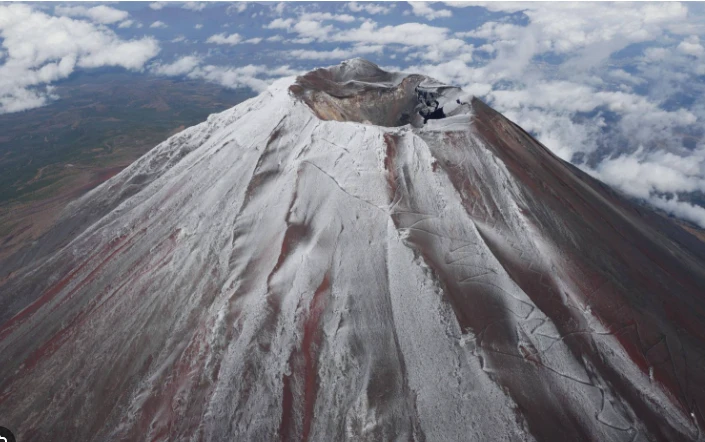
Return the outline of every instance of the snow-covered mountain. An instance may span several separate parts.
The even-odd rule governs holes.
[[[389,73],[358,59],[276,83],[266,92],[166,140],[127,169],[74,203],[53,230],[31,247],[0,265],[0,424],[14,430],[19,440],[286,441],[391,440],[442,441],[668,441],[705,440],[705,246],[669,221],[638,207],[557,157],[509,120],[460,90],[421,76]]]

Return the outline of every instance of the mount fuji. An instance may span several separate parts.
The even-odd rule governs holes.
[[[128,168],[71,204],[50,232],[0,265],[0,419],[22,440],[285,441],[688,441],[705,439],[705,245],[664,217],[639,206],[557,157],[518,126],[462,90],[424,76],[386,72],[370,62],[358,59],[275,83],[264,93],[165,140]]]

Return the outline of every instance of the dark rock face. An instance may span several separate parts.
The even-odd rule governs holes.
[[[164,142],[140,160],[75,203],[50,237],[19,257],[41,256],[3,264],[2,303],[11,307],[0,324],[0,416],[21,440],[51,440],[57,435],[76,440],[389,440],[688,441],[705,439],[705,246],[672,223],[633,205],[607,187],[559,159],[512,122],[462,91],[423,76],[388,73],[363,60],[352,60],[281,84]]]
[[[417,105],[418,112],[423,118],[423,123],[426,124],[429,119],[441,119],[446,117],[445,113],[438,99],[438,93],[435,91],[426,91],[417,87],[415,91],[416,92],[418,104]],[[459,105],[460,101],[455,100]]]

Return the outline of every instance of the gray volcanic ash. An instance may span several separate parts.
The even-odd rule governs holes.
[[[36,244],[1,264],[0,421],[23,440],[199,440],[400,440],[676,441],[705,440],[705,246],[668,221],[633,205],[597,181],[557,158],[520,128],[478,100],[424,76],[387,73],[367,61],[357,59],[274,84],[268,91],[174,136],[71,206],[57,226]]]

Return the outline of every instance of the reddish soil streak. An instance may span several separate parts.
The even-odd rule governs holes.
[[[36,300],[0,327],[0,340],[7,336],[11,331],[32,315],[51,299],[63,290],[73,279],[78,274],[90,263],[96,258],[106,253],[117,246],[119,247],[102,260],[100,264],[69,293],[62,303],[66,301],[70,296],[87,283],[101,270],[103,266],[132,242],[122,244],[128,237],[126,234],[111,241],[107,244],[98,252],[92,255],[86,260],[71,272],[49,288]],[[183,180],[170,189],[160,203],[161,206],[178,191],[184,186]],[[137,235],[145,232],[146,228],[129,238],[133,240]],[[117,173],[117,171],[110,171],[110,173]]]
[[[115,239],[107,244],[99,251],[92,255],[74,270],[47,289],[39,298],[0,327],[0,340],[7,336],[8,333],[27,319],[38,310],[42,306],[63,290],[73,279],[80,272],[97,257],[107,252],[111,249],[119,245],[129,237],[125,235]],[[117,251],[112,253],[108,259],[114,255]],[[104,264],[107,259],[100,264]],[[118,251],[122,249],[121,246]]]
[[[397,150],[398,137],[388,133],[384,133],[384,140],[387,147],[384,162],[384,166],[388,173],[388,183],[393,196],[395,194],[397,175],[395,168],[395,161]]]
[[[175,410],[178,400],[178,394],[186,388],[190,390],[195,388],[193,374],[201,372],[205,364],[205,357],[210,351],[210,347],[205,340],[206,332],[205,324],[201,323],[199,327],[193,334],[188,345],[181,353],[178,359],[170,369],[168,378],[164,380],[164,384],[154,386],[153,394],[146,400],[141,410],[139,422],[134,426],[133,430],[142,435],[152,433],[151,441],[167,440],[169,435],[174,435],[179,419],[179,410]],[[200,422],[200,416],[195,416]]]
[[[318,387],[318,356],[322,339],[321,326],[321,319],[326,307],[331,286],[330,277],[327,272],[312,298],[309,308],[308,314],[303,323],[303,336],[300,349],[296,349],[292,352],[289,363],[293,372],[291,376],[283,376],[283,398],[282,402],[283,412],[279,432],[282,440],[294,440],[296,431],[296,416],[302,416],[301,441],[308,441],[313,420]],[[303,384],[303,392],[296,395],[292,387],[292,383]]]
[[[38,348],[26,359],[23,370],[31,370],[40,360],[49,356],[59,349],[69,336],[81,326],[90,316],[91,311],[86,310],[78,313],[69,325],[59,331],[48,341]],[[112,297],[120,291],[130,280],[136,281],[142,276],[161,268],[168,263],[168,259],[175,246],[175,237],[178,232],[174,232],[168,239],[169,244],[165,253],[154,265],[145,267],[134,277],[128,278],[109,296]],[[126,243],[109,256],[73,289],[62,302],[63,303],[73,294],[92,280],[93,275],[101,269],[112,257],[131,243]],[[128,274],[133,273],[134,269],[144,261],[146,257],[136,263],[128,270]],[[107,290],[105,290],[95,298],[100,298],[106,295]]]
[[[308,440],[314,409],[317,390],[317,359],[318,349],[321,340],[320,325],[320,320],[327,303],[327,299],[324,295],[329,292],[330,288],[329,276],[325,275],[321,284],[315,293],[309,308],[309,315],[304,325],[304,334],[302,342],[302,348],[306,362],[305,371],[304,405],[305,405],[303,435],[303,441]]]
[[[133,245],[133,241],[139,234],[143,234],[146,230],[143,230],[132,236],[128,242],[126,242],[112,252],[105,258],[81,281],[61,300],[59,304],[52,309],[53,312],[59,305],[64,304],[74,294],[80,289],[93,280],[94,278],[103,268],[107,264],[119,253]]]

